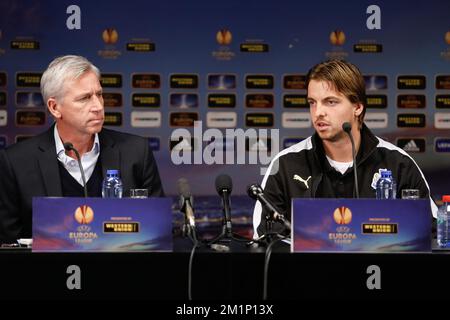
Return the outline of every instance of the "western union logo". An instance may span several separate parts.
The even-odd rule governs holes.
[[[258,53],[269,52],[269,46],[268,44],[260,43],[245,43],[240,45],[240,51],[243,52],[249,52]]]
[[[154,43],[144,42],[142,43],[127,43],[127,51],[144,52],[150,52],[155,51],[155,45]]]
[[[40,48],[40,43],[37,41],[36,41],[16,40],[15,41],[11,41],[11,49],[18,50],[39,50]]]
[[[309,104],[308,104],[306,95],[300,95],[288,94],[283,96],[283,106],[286,108],[309,108]]]
[[[122,113],[116,112],[106,112],[105,114],[104,125],[107,126],[121,126],[122,124]]]
[[[122,75],[118,74],[102,74],[100,80],[102,87],[107,88],[121,88],[122,86]]]
[[[198,88],[198,75],[192,74],[174,74],[170,76],[170,84],[171,88],[190,89],[194,89]]]
[[[419,75],[415,75],[413,76],[398,76],[397,81],[398,89],[425,89],[426,87],[426,80],[425,76]]]
[[[385,95],[367,95],[366,98],[366,107],[369,108],[379,109],[383,109],[387,108],[387,96]]]
[[[271,75],[249,75],[245,77],[246,88],[249,89],[273,89],[274,85],[274,77]]]
[[[137,222],[117,223],[115,222],[105,222],[103,225],[103,232],[106,233],[139,233],[139,223]]]
[[[363,224],[362,227],[362,233],[365,234],[397,234],[398,232],[398,225],[396,224]]]
[[[40,86],[40,82],[42,75],[42,73],[17,73],[16,76],[16,85],[19,87],[38,87]]]
[[[437,95],[435,100],[436,108],[445,109],[446,109],[450,108],[450,95]]]
[[[159,94],[145,93],[134,93],[132,96],[132,106],[137,107],[160,107],[160,96]]]
[[[383,50],[383,48],[381,44],[355,44],[353,48],[355,53],[381,53]]]
[[[246,115],[246,126],[251,127],[272,127],[274,124],[274,116],[273,114],[265,113],[251,113]]]
[[[223,107],[230,108],[234,108],[236,105],[236,95],[234,94],[209,94],[208,97],[208,107],[212,108]]]
[[[397,118],[397,126],[400,127],[425,127],[426,123],[425,115],[423,114],[399,114]]]

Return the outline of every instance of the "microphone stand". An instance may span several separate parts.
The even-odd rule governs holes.
[[[224,220],[222,227],[222,232],[218,236],[207,243],[208,247],[218,242],[229,243],[233,240],[240,242],[247,242],[252,241],[236,233],[232,232],[231,212],[230,203],[230,193],[228,189],[223,189],[221,193],[223,202]],[[221,249],[224,251],[229,251],[224,248]]]
[[[231,211],[229,203],[229,194],[228,190],[223,190],[223,208],[225,220],[222,226],[222,232],[218,236],[207,243],[208,247],[218,242],[222,242],[229,243],[233,240],[240,242],[251,242],[251,240],[240,235],[232,231],[231,215]],[[224,248],[221,249],[224,251],[229,251]]]
[[[193,209],[191,204],[192,200],[183,196],[182,195],[183,200],[183,204],[181,209],[180,211],[184,213],[185,217],[185,222],[183,226],[183,236],[187,235],[189,239],[193,242],[194,246],[198,244],[197,234],[196,236],[195,219]]]
[[[354,193],[354,197],[356,194],[356,198],[359,199],[359,189],[358,182],[357,169],[356,154],[356,150],[354,141],[353,137],[351,133],[351,127],[350,123],[346,122],[342,125],[343,130],[347,133],[350,139],[352,147],[353,168],[354,170],[354,188],[355,186]]]
[[[279,240],[286,239],[287,237],[277,232],[272,231],[275,220],[270,215],[266,215],[265,219],[266,231],[263,235],[256,239],[252,240],[250,244],[255,243],[263,245],[269,245],[275,241],[278,242]],[[288,221],[284,220],[285,221],[283,222],[288,223],[289,227],[290,225]],[[290,227],[288,228],[290,231]]]
[[[290,231],[291,229],[291,225],[289,221],[285,219],[284,215],[280,214],[270,202],[264,196],[262,188],[258,185],[251,185],[248,189],[248,195],[252,198],[259,201],[261,205],[261,207],[265,207],[266,211],[265,219],[264,224],[265,222],[266,232],[262,236],[257,239],[253,240],[253,242],[260,243],[266,242],[271,243],[275,239],[279,240],[281,238],[283,239],[287,237],[281,235],[277,232],[272,232],[274,222],[278,222],[282,223],[285,228]]]
[[[240,242],[248,242],[246,243],[252,242],[252,240],[238,234],[234,232],[228,231],[226,225],[222,225],[222,232],[215,238],[214,238],[208,242],[207,243],[208,247],[218,242],[224,242],[228,243],[232,241],[233,240]],[[229,250],[225,250],[223,251],[227,251]]]
[[[77,149],[75,148],[74,147],[72,143],[68,142],[64,143],[64,145],[65,151],[71,151],[71,149],[75,153],[80,170],[81,176],[83,182],[84,192],[84,197],[87,198],[88,196],[87,188],[84,170],[81,162],[81,158]]]
[[[232,228],[231,217],[230,206],[229,204],[230,202],[228,190],[223,190],[223,204],[225,220],[223,225],[223,229],[222,233],[226,239],[231,239],[232,237]]]
[[[353,138],[351,134],[349,132],[350,141],[351,139],[352,149],[353,164],[354,170],[354,176],[355,194],[357,199],[359,199],[359,190],[357,173],[357,169],[356,154],[355,146]]]

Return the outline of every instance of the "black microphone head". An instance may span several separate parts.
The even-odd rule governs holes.
[[[178,178],[177,185],[178,193],[182,196],[186,198],[190,198],[191,196],[190,185],[189,187],[188,180],[185,178],[180,178],[179,180]]]
[[[247,192],[247,193],[251,198],[256,200],[257,199],[257,195],[263,193],[262,187],[258,184],[252,184],[248,187]]]
[[[73,144],[70,142],[65,142],[63,145],[66,151],[69,151],[73,149]]]
[[[349,133],[351,131],[351,127],[352,127],[350,123],[349,122],[345,122],[342,124],[342,128],[345,132]]]
[[[230,176],[225,174],[220,174],[222,175],[217,176],[215,182],[216,189],[219,195],[222,195],[225,190],[230,194],[231,194],[232,190],[232,180]]]

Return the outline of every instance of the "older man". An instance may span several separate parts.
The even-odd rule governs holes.
[[[84,196],[84,186],[74,152],[65,152],[64,143],[70,142],[79,152],[85,172],[88,195],[94,197],[101,197],[101,183],[108,169],[120,169],[125,195],[132,188],[148,188],[150,196],[163,196],[163,190],[155,160],[145,138],[101,128],[104,122],[104,104],[99,69],[83,57],[70,55],[57,58],[51,62],[41,79],[41,91],[49,111],[55,120],[55,124],[47,131],[40,135],[9,147],[0,153],[0,242],[7,242],[31,237],[32,205],[32,197],[41,196]]]

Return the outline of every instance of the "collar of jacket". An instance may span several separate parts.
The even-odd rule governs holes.
[[[119,169],[120,171],[121,177],[123,184],[128,183],[128,180],[126,176],[126,172],[121,168],[121,164],[119,148],[116,148],[114,139],[112,138],[108,129],[102,128],[99,134],[99,138],[101,149],[100,156],[99,158],[101,162],[102,166],[102,170],[103,180],[106,176],[106,171],[109,169]]]
[[[315,197],[318,187],[321,181],[322,181],[323,173],[332,170],[334,170],[329,163],[326,158],[324,149],[322,141],[316,131],[312,137],[313,152],[314,160],[318,165],[316,166],[312,166],[312,171],[311,173],[313,177],[312,181],[311,196]],[[358,165],[358,167],[365,162],[376,149],[378,144],[378,140],[376,137],[364,123],[363,124],[361,130],[361,141],[356,160]]]
[[[56,154],[56,149],[54,137],[54,124],[47,131],[40,136],[38,147],[40,151],[38,154],[38,160],[47,195],[56,196],[62,196],[61,183]],[[115,141],[111,136],[109,130],[103,128],[101,132],[99,132],[99,140],[101,148],[99,159],[102,165],[102,175],[105,179],[107,169],[122,169],[120,166],[121,162],[119,149],[115,147]],[[121,170],[123,175],[122,179],[124,184],[129,182],[128,176]]]
[[[361,140],[360,147],[358,151],[356,159],[358,166],[366,161],[375,150],[378,144],[378,140],[376,137],[364,123],[363,124],[361,130]],[[322,141],[316,131],[312,137],[312,142],[314,154],[322,170],[331,170],[332,168],[326,159],[325,153]]]

